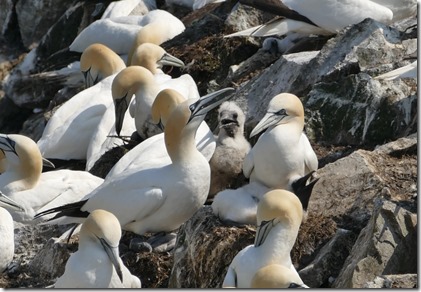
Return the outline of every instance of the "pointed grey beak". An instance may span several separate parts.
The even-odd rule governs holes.
[[[43,157],[42,158],[43,166],[45,166],[51,168],[55,168],[55,166],[52,162],[47,159]]]
[[[271,113],[267,113],[262,119],[254,128],[250,134],[249,138],[251,138],[256,135],[270,127],[275,125],[281,121],[281,120],[287,116],[285,112],[285,114]]]
[[[262,221],[260,225],[257,227],[255,241],[254,245],[257,247],[264,243],[265,240],[267,236],[268,235],[275,224],[274,223],[274,219],[267,221]]]
[[[189,121],[198,116],[204,116],[211,110],[218,106],[223,102],[231,97],[231,94],[236,90],[233,88],[225,88],[206,95],[202,97],[194,103],[190,105],[190,109],[192,113]]]
[[[157,64],[161,67],[165,65],[169,66],[180,67],[182,68],[186,66],[185,65],[184,62],[177,58],[167,53],[165,53],[160,60],[158,60]]]
[[[2,193],[0,191],[0,202],[8,206],[13,208],[13,209],[21,211],[25,211],[25,209],[20,205],[16,202],[8,197]]]
[[[119,247],[113,247],[108,244],[105,240],[106,239],[100,238],[98,237],[102,245],[110,260],[115,268],[121,282],[123,282],[123,278],[121,266],[118,260],[119,259],[118,248]]]
[[[124,117],[128,108],[129,104],[127,101],[127,95],[119,99],[114,99],[115,111],[115,127],[117,135],[120,136],[120,134],[122,127],[124,119]]]

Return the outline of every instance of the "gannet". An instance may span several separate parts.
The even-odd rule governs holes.
[[[88,199],[72,204],[62,206],[37,214],[37,218],[48,214],[57,213],[53,220],[57,219],[56,223],[83,222],[90,212],[96,209],[103,209],[112,212],[118,219],[123,229],[139,234],[147,232],[165,232],[175,230],[195,213],[205,202],[209,190],[210,176],[210,168],[208,162],[196,148],[194,137],[197,129],[205,117],[206,113],[217,106],[228,98],[227,94],[234,89],[229,88],[209,94],[208,97],[197,100],[187,100],[177,106],[169,118],[164,132],[166,147],[172,163],[166,166],[126,172],[107,180],[103,184],[88,195]]]
[[[309,288],[307,285],[297,284],[303,281],[294,273],[288,268],[282,265],[276,264],[272,264],[267,266],[260,268],[254,275],[252,279],[250,288]]]
[[[244,158],[251,148],[250,143],[244,138],[244,130],[245,116],[242,110],[233,101],[227,101],[220,105],[218,112],[218,122],[219,132],[217,137],[216,148],[214,153],[210,161],[211,173],[211,185],[208,198],[214,197],[216,193],[230,187],[232,181],[242,173],[242,166]]]
[[[69,47],[70,51],[82,52],[90,45],[94,43],[100,43],[105,45],[119,55],[128,54],[139,31],[148,24],[155,23],[161,23],[165,29],[152,31],[156,34],[162,34],[170,38],[164,39],[163,41],[167,40],[184,31],[185,27],[180,20],[167,11],[157,9],[151,11],[143,16],[130,15],[125,17],[109,18],[97,20],[81,31]]]
[[[417,79],[417,61],[414,61],[414,62],[405,66],[396,69],[377,76],[376,75],[375,79],[384,80],[393,80],[397,78],[413,78]]]
[[[83,52],[80,58],[80,69],[84,75],[86,88],[96,84],[103,79],[115,73],[119,72],[126,67],[124,61],[113,51],[106,46],[102,44],[98,43],[94,43],[86,48]]]
[[[260,268],[273,264],[281,265],[287,268],[296,275],[296,281],[300,278],[292,263],[290,255],[291,250],[296,240],[297,234],[303,218],[303,212],[301,204],[297,196],[287,190],[275,189],[265,194],[259,203],[257,211],[257,218],[258,226],[256,232],[254,245],[249,245],[238,253],[232,261],[229,267],[223,283],[223,287],[250,288],[252,278]],[[305,285],[301,280],[296,284]]]
[[[304,111],[301,101],[294,94],[283,93],[276,96],[270,101],[267,112],[260,122],[255,127],[250,134],[250,138],[265,130],[256,143],[248,153],[243,162],[243,174],[250,179],[250,183],[235,190],[227,189],[217,193],[212,204],[214,214],[225,220],[248,224],[256,224],[256,216],[257,204],[266,190],[274,188],[280,188],[295,192],[296,196],[303,197],[310,196],[312,189],[317,181],[308,182],[311,173],[317,170],[318,160],[306,136],[303,132],[304,124]]]
[[[310,144],[307,137],[303,132],[304,124],[304,111],[303,106],[299,98],[292,94],[286,93],[282,93],[272,98],[268,106],[268,109],[266,114],[251,132],[250,138],[265,130],[246,157],[243,164],[243,172],[245,176],[250,178],[250,181],[258,181],[270,188],[280,188],[292,191],[291,184],[296,180],[308,173],[317,170],[318,164],[317,157]]]
[[[118,247],[121,236],[121,228],[118,219],[111,213],[104,210],[98,209],[93,210],[81,227],[79,239],[79,247],[77,251],[71,255],[66,264],[64,274],[54,283],[54,288],[141,288],[141,282],[139,278],[131,274],[120,258]]]
[[[132,149],[127,153],[117,162],[106,176],[106,180],[121,173],[136,170],[167,165],[171,163],[171,160],[166,149],[164,138],[164,133],[160,133],[145,140]],[[152,119],[154,123],[159,123],[165,126],[170,115],[178,104],[186,100],[183,96],[173,89],[165,89],[160,91],[155,100],[152,107]],[[215,149],[216,145],[215,138],[204,120],[200,125],[195,135],[196,147],[209,162]]]
[[[166,88],[172,88],[176,90],[180,89],[185,91],[179,92],[186,97],[197,94],[197,87],[194,82],[193,85],[187,76],[187,87],[179,88],[186,84],[186,78],[182,78],[184,75],[176,79],[172,79],[160,84],[155,81],[154,76],[149,70],[139,66],[129,66],[117,75],[113,82],[112,89],[112,93],[114,100],[116,118],[115,123],[116,132],[119,136],[123,123],[123,119],[129,106],[129,114],[134,118],[137,132],[143,140],[162,131],[150,121],[150,117],[151,107],[154,100],[159,91]],[[136,97],[130,105],[133,94]]]
[[[31,139],[22,135],[15,134],[5,135],[0,133],[0,152],[3,152],[7,161],[7,167],[5,172],[0,175],[0,192],[20,205],[24,210],[18,211],[11,209],[8,209],[15,221],[32,223],[33,217],[37,211],[41,211],[45,208],[50,208],[72,202],[78,201],[102,183],[103,179],[97,177],[87,172],[82,171],[62,170],[58,170],[42,173],[42,157],[36,143]]]
[[[184,75],[173,80],[170,76],[163,73],[159,68],[165,65],[180,67],[185,66],[182,61],[167,53],[162,48],[154,44],[146,43],[139,46],[133,60],[133,66],[137,65],[145,68],[154,74],[155,83],[158,83],[158,90],[162,87],[170,87],[179,89],[180,86],[183,86],[182,93],[188,92],[188,94],[197,92],[197,87],[193,79],[189,80]],[[106,110],[96,128],[89,144],[87,152],[87,157],[86,170],[90,170],[98,159],[106,152],[114,147],[123,145],[123,140],[117,137],[115,125],[115,109],[114,102],[122,97],[113,95],[113,103],[109,104]],[[130,115],[124,115],[124,119],[118,134],[121,136],[130,136],[136,129],[135,124]],[[121,92],[128,88],[118,89],[113,88],[111,92]],[[112,86],[120,86],[124,83],[114,81]],[[117,78],[126,78],[124,73]],[[139,88],[138,95],[141,95],[142,88]],[[126,70],[125,73],[135,72],[131,70]],[[146,95],[148,96],[152,98],[152,95]],[[139,79],[143,77],[138,76]]]
[[[336,33],[347,26],[361,22],[366,18],[371,18],[380,22],[387,24],[409,17],[416,14],[417,4],[416,0],[407,0],[403,1],[391,0],[320,0],[316,2],[309,0],[300,1],[290,0],[279,0],[281,9],[277,11],[283,17],[272,20],[266,24],[254,27],[228,35],[225,37],[242,36],[258,36],[262,37],[275,35],[296,34],[292,38],[313,34],[320,35],[331,35]],[[265,8],[265,3],[247,0],[243,3],[261,8]],[[279,46],[285,51],[291,40],[287,38]]]
[[[167,41],[182,33],[185,29],[184,24],[177,18],[170,14],[163,16],[159,16],[159,21],[152,21],[139,30],[135,37],[130,45],[130,48],[128,52],[127,64],[132,64],[132,59],[133,55],[136,50],[141,44],[148,43],[152,43],[158,45],[160,45],[166,41]]]
[[[12,261],[14,254],[14,224],[13,219],[9,212],[4,208],[0,207],[0,274],[7,268]],[[11,207],[16,207],[16,204],[9,204],[6,196],[3,196],[0,192],[0,200],[1,204],[7,204]]]

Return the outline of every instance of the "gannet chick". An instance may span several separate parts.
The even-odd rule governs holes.
[[[297,196],[290,192],[285,190],[275,189],[265,194],[259,203],[257,211],[257,219],[258,225],[254,245],[249,245],[238,253],[234,258],[229,267],[223,283],[223,287],[250,288],[252,279],[256,272],[263,267],[273,264],[281,265],[287,268],[297,276],[296,280],[300,278],[292,263],[290,255],[291,250],[295,242],[303,216],[302,206]],[[297,284],[302,285],[304,284],[301,280]]]
[[[113,51],[106,46],[102,44],[98,43],[94,43],[86,48],[83,52],[80,58],[80,69],[84,75],[86,88],[96,84],[103,79],[114,74],[115,73],[119,72],[126,67],[124,61]]]
[[[141,288],[141,282],[138,277],[131,274],[120,258],[118,247],[121,236],[121,228],[118,220],[112,213],[99,209],[91,212],[81,227],[79,241],[79,247],[77,251],[71,255],[66,264],[64,273],[55,283],[54,288]]]
[[[228,98],[227,94],[233,90],[229,88],[209,94],[206,98],[196,100],[187,100],[177,106],[170,115],[164,132],[166,148],[171,159],[171,164],[163,166],[125,172],[106,181],[87,196],[88,199],[48,210],[37,214],[37,218],[50,214],[57,213],[53,220],[60,224],[83,222],[90,212],[96,209],[103,209],[112,212],[118,219],[123,229],[139,234],[143,234],[147,232],[168,232],[176,229],[193,215],[205,202],[209,190],[210,178],[210,170],[209,163],[197,149],[195,141],[195,134],[199,126],[204,119],[207,112],[214,108]]]
[[[303,281],[296,274],[286,267],[278,264],[272,264],[267,266],[260,268],[254,275],[251,281],[251,288],[310,288],[303,284],[297,284]]]
[[[0,175],[0,192],[20,205],[24,210],[17,211],[13,209],[8,209],[15,221],[27,223],[37,223],[32,221],[33,217],[37,211],[41,211],[45,208],[50,208],[72,202],[78,201],[102,183],[103,179],[97,177],[87,172],[67,170],[63,169],[42,173],[42,157],[36,143],[31,139],[22,135],[15,134],[5,135],[0,133],[0,152],[5,155],[7,162],[7,167],[5,172]]]
[[[232,101],[227,101],[220,105],[218,112],[218,123],[219,131],[217,139],[215,151],[210,161],[211,173],[211,185],[208,199],[213,198],[217,192],[224,190],[230,187],[234,179],[238,177],[242,172],[242,166],[244,158],[251,148],[250,143],[244,138],[244,130],[245,116],[242,110]]]

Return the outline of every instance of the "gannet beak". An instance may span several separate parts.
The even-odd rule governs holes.
[[[236,90],[233,88],[225,88],[206,95],[202,97],[197,101],[194,103],[190,105],[191,115],[189,122],[193,117],[202,116],[206,115],[209,111],[213,109],[231,97],[230,93],[231,93]]]
[[[285,110],[282,110],[276,113],[267,113],[257,125],[255,126],[250,135],[250,139],[251,138],[256,135],[268,128],[278,123],[284,118],[287,116]]]
[[[8,197],[2,193],[0,191],[0,202],[13,208],[14,209],[21,211],[25,211],[25,209],[20,205],[16,202]]]
[[[1,149],[6,152],[11,152],[18,156],[18,155],[15,148],[16,146],[16,142],[11,139],[6,135],[2,134],[0,134],[0,149]]]
[[[179,67],[183,68],[185,66],[184,62],[177,58],[167,53],[165,53],[160,60],[157,61],[157,64],[161,67],[165,65],[170,66]]]
[[[55,168],[55,166],[52,162],[47,159],[43,157],[42,158],[43,166],[49,167],[51,168]]]
[[[95,80],[93,79],[91,73],[90,75],[91,68],[87,69],[89,70],[83,71],[82,72],[84,76],[85,83],[85,87],[88,88],[96,84],[97,83],[97,79]]]
[[[101,238],[98,237],[104,249],[112,263],[115,268],[121,282],[123,282],[123,278],[121,266],[118,260],[119,258],[118,251],[118,247],[113,247],[108,244],[105,239]]]
[[[319,179],[319,178],[314,179],[314,180],[307,184],[307,181],[311,178],[312,178],[315,171],[311,171],[311,172],[295,181],[291,184],[294,193],[299,199],[305,212],[307,209],[311,194],[312,194],[312,189]]]
[[[120,134],[122,127],[124,119],[124,117],[129,105],[126,98],[127,97],[127,93],[126,96],[123,97],[119,99],[114,99],[115,111],[115,127],[117,135],[120,136]]]
[[[267,236],[268,235],[275,224],[274,221],[276,219],[271,219],[273,220],[266,221],[262,221],[260,225],[257,227],[255,239],[255,244],[254,242],[255,247],[257,247],[264,243],[265,240]]]

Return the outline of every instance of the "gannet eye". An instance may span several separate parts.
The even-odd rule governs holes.
[[[195,109],[195,108],[194,104],[193,104],[189,106],[189,109],[192,113]]]
[[[287,115],[286,110],[284,109],[282,109],[280,110],[274,114],[278,115]]]

